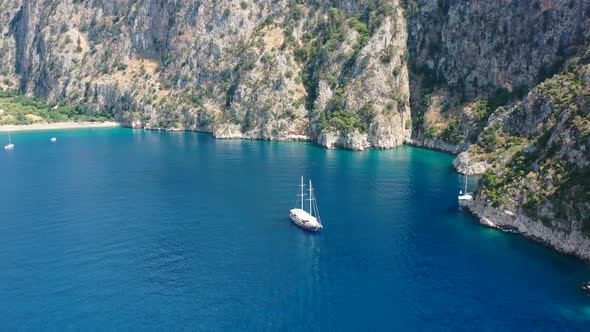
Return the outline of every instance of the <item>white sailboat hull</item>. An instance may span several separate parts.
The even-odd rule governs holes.
[[[465,193],[467,194],[459,195],[458,197],[458,201],[460,206],[466,205],[467,204],[472,201],[473,201],[473,195],[470,193]]]
[[[467,192],[468,178],[468,174],[466,174],[465,177],[465,186],[464,191],[460,191],[459,193],[458,200],[459,206],[463,207],[469,204],[469,202],[473,201],[474,197],[472,193]]]
[[[14,148],[14,144],[8,144],[4,146],[5,151],[6,150],[10,150]]]
[[[290,218],[293,223],[299,227],[308,230],[313,231],[317,231],[323,227],[321,223],[316,218],[312,216],[307,212],[301,209],[290,209]]]

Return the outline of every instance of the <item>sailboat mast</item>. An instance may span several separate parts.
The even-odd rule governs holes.
[[[301,190],[301,210],[305,209],[304,208],[304,196],[305,198],[304,189],[304,180],[302,175],[301,177],[301,186],[300,184]]]
[[[11,142],[11,133],[10,132],[8,133],[9,137],[9,144],[13,144]]]
[[[309,190],[310,194],[309,199],[309,214],[313,216],[312,205],[313,195],[312,190],[312,184],[310,179],[309,182]]]
[[[468,174],[466,174],[465,177],[465,186],[464,193],[467,194],[467,184]]]

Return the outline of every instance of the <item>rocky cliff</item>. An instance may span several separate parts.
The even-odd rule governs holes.
[[[419,1],[408,1],[409,52],[411,104],[414,129],[410,143],[460,154],[453,163],[457,171],[466,174],[485,174],[476,191],[476,200],[469,208],[485,225],[513,230],[567,253],[590,260],[590,196],[589,172],[590,148],[589,81],[590,1]]]
[[[510,212],[530,230],[533,222],[565,235],[587,239],[590,229],[588,206],[588,66],[590,38],[590,0],[473,1],[457,0],[353,0],[346,1],[276,0],[169,1],[165,0],[65,1],[0,0],[0,87],[50,101],[56,110],[64,110],[63,105],[75,105],[76,117],[80,112],[109,115],[132,127],[207,131],[219,138],[290,140],[312,140],[323,146],[355,149],[396,147],[404,142],[459,154],[453,165],[461,173],[486,174],[478,189],[474,211],[496,225],[504,223],[504,211]],[[563,242],[564,236],[552,240],[545,230],[530,235],[552,243]],[[524,225],[511,225],[525,233]],[[496,210],[499,220],[489,219]]]
[[[451,145],[452,152],[462,150],[475,141],[487,122],[489,115],[497,108],[522,97],[537,84],[562,70],[563,64],[587,44],[590,33],[590,0],[480,1],[417,0],[408,2],[410,71],[412,94],[412,111],[415,127],[413,141],[431,145],[434,139]]]
[[[410,134],[409,88],[406,61],[407,31],[404,8],[396,1],[374,0],[334,2],[304,1],[166,1],[162,0],[78,1],[49,1],[1,0],[3,14],[0,18],[0,79],[4,86],[17,86],[21,92],[53,101],[82,104],[91,112],[110,112],[120,121],[134,127],[180,129],[208,131],[220,138],[285,139],[313,139],[325,147],[338,146],[356,149],[371,147],[386,148],[401,145]]]
[[[499,108],[492,115],[487,126],[480,135],[476,143],[469,148],[472,162],[482,162],[489,165],[479,186],[473,211],[480,215],[494,215],[489,211],[508,210],[513,218],[507,221],[500,217],[487,216],[493,223],[513,226],[531,236],[547,240],[552,246],[590,259],[589,235],[590,231],[590,50],[583,57],[571,59],[565,72],[554,76],[535,87],[525,98],[505,108]]]

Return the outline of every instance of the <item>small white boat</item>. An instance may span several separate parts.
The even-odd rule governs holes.
[[[9,143],[6,145],[4,147],[5,150],[12,150],[14,147],[14,145],[11,140],[11,134],[9,131]]]
[[[300,208],[295,208],[290,210],[290,218],[293,223],[298,226],[304,229],[312,231],[317,231],[323,228],[319,214],[316,200],[313,194],[313,189],[312,184],[310,179],[309,184],[309,198],[305,200],[305,186],[303,177],[302,175],[301,179],[299,198],[296,204],[300,202]],[[304,200],[309,201],[309,211],[305,211],[304,206]]]
[[[459,193],[458,200],[460,206],[463,206],[468,204],[468,202],[473,201],[473,193],[468,193],[467,190],[467,185],[468,175],[466,175],[465,178],[465,186],[464,191],[460,191]]]
[[[53,137],[49,140],[52,142],[56,142],[58,140],[54,137]]]

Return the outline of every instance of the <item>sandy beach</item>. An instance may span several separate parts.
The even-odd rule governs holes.
[[[106,121],[108,122],[60,122],[40,124],[20,125],[0,125],[0,132],[15,131],[25,131],[44,130],[67,129],[88,128],[111,127],[117,127],[121,124],[114,122]]]

